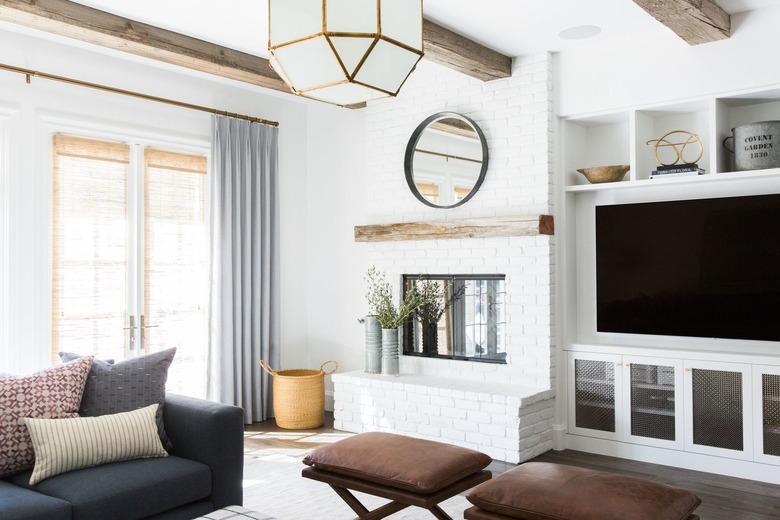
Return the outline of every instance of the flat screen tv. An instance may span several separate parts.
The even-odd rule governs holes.
[[[780,194],[596,206],[596,252],[597,330],[603,332],[769,341],[780,341]]]

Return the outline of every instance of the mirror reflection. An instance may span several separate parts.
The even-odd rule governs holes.
[[[440,300],[437,306],[440,312],[434,314],[435,321],[431,322],[425,319],[425,312],[418,310],[413,320],[403,326],[403,354],[409,355],[501,363],[506,363],[506,346],[505,275],[403,275],[404,295],[415,284],[420,290],[421,284],[436,283]]]
[[[483,181],[487,166],[488,158],[487,143],[481,130],[472,120],[462,115],[450,112],[442,112],[429,117],[418,126],[407,145],[405,161],[406,180],[413,194],[422,202],[432,207],[449,208],[461,205],[474,195]]]

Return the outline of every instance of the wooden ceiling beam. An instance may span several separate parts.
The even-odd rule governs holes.
[[[289,88],[273,70],[266,59],[115,15],[66,0],[0,0],[0,20],[148,58],[283,92],[290,92]]]
[[[665,25],[690,45],[695,45],[728,39],[731,31],[730,15],[725,11],[713,0],[634,0],[635,3],[660,22]]]
[[[428,20],[424,20],[423,29],[424,59],[444,66],[482,81],[488,81],[511,77],[512,58],[484,46]]]
[[[289,88],[271,67],[267,59],[218,45],[102,11],[67,0],[0,0],[0,20],[155,60],[291,94]],[[511,59],[425,19],[423,31],[425,59],[484,81],[511,76]]]

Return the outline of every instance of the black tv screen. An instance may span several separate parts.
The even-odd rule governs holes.
[[[780,341],[780,194],[768,195],[596,206],[597,331],[605,332],[751,340]]]

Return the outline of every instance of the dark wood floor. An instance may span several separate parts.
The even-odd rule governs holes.
[[[648,479],[687,489],[697,494],[702,500],[702,504],[696,511],[703,520],[780,520],[780,486],[759,482],[676,468],[568,450],[548,452],[533,460],[571,465]],[[307,435],[305,431],[282,437],[269,436],[269,440],[264,439],[263,432],[286,432],[277,427],[273,420],[247,426],[246,450],[256,449],[262,443],[273,443],[281,449],[304,452],[314,448],[318,443],[312,440],[322,436],[332,442],[334,436],[349,434],[333,430],[332,414],[326,413],[325,425]],[[495,461],[488,468],[496,475],[515,466],[504,462]]]

